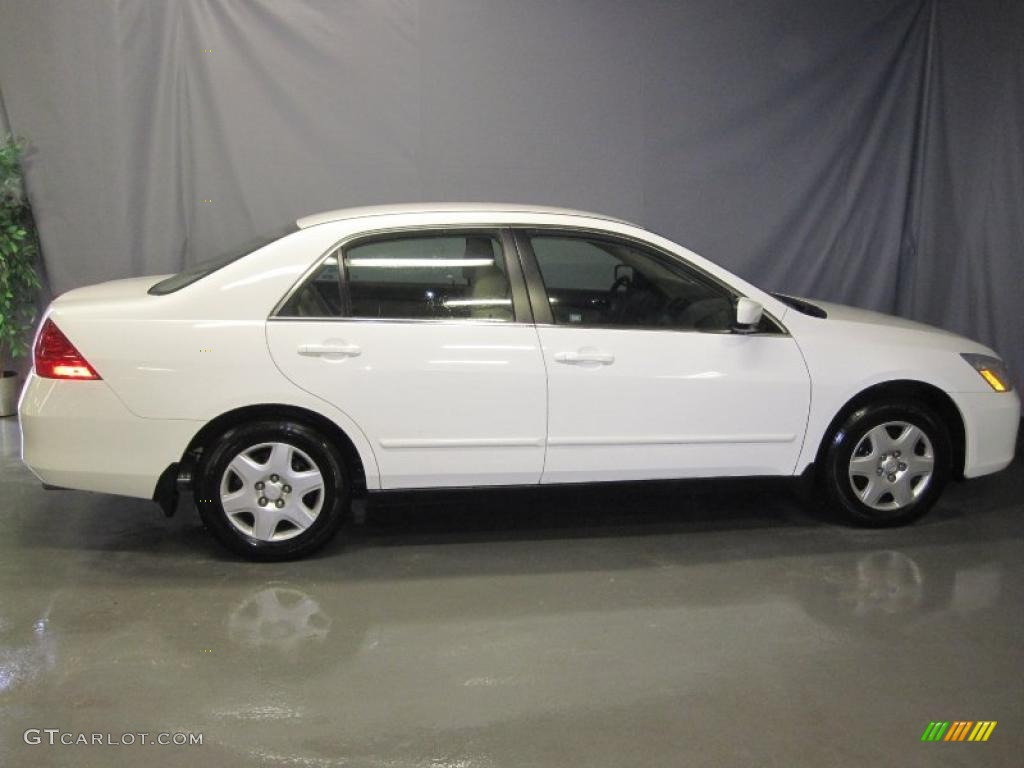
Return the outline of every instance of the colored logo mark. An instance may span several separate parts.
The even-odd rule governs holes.
[[[949,741],[961,742],[966,741],[987,741],[998,721],[940,721],[929,723],[921,738],[922,742]]]

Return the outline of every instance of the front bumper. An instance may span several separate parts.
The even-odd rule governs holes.
[[[161,474],[171,463],[180,461],[185,448],[202,423],[197,421],[141,418],[130,412],[104,381],[68,381],[45,379],[30,373],[19,404],[23,461],[43,483],[55,486],[152,499]]]
[[[978,393],[952,393],[951,395],[964,418],[966,437],[966,450],[964,476],[970,478],[996,472],[1008,466],[1013,460],[1021,414],[1020,400],[1015,390],[1007,393],[986,392]]]

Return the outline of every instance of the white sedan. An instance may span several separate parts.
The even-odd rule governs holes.
[[[20,401],[24,461],[46,485],[152,498],[173,511],[179,487],[191,487],[204,524],[231,550],[256,560],[304,556],[329,540],[346,518],[352,496],[380,491],[738,476],[815,476],[831,505],[857,524],[884,526],[909,522],[931,508],[949,477],[974,477],[1004,469],[1013,457],[1021,404],[999,357],[981,344],[925,325],[844,306],[768,294],[675,243],[623,221],[584,212],[510,205],[441,204],[347,209],[302,218],[296,231],[236,258],[202,264],[176,275],[120,280],[66,292],[49,306],[35,341],[34,366]]]

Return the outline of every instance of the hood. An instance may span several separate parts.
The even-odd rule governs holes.
[[[890,327],[955,336],[952,332],[923,323],[900,317],[879,312],[815,299],[805,299],[813,304],[822,308],[830,319],[851,323]]]
[[[956,352],[975,352],[983,354],[996,355],[993,350],[977,342],[950,331],[923,323],[883,313],[815,299],[804,299],[825,311],[827,319],[812,322],[846,326],[845,340],[868,344],[891,343],[920,347],[940,348]],[[793,312],[786,315],[790,318],[797,313]]]

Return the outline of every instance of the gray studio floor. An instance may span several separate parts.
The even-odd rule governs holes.
[[[227,558],[204,533],[192,508],[167,521],[152,503],[85,493],[43,490],[19,461],[17,423],[0,419],[0,765],[166,765],[422,766],[426,767],[704,765],[850,766],[1019,765],[1024,741],[1024,461],[995,477],[953,487],[929,518],[908,530],[858,531],[832,526],[803,511],[786,484],[764,482],[708,487],[556,494],[540,500],[504,497],[424,508],[372,506],[363,525],[310,561],[258,566]],[[67,732],[202,732],[203,746],[28,746],[22,739],[26,728],[57,728]],[[988,744],[923,744],[918,740],[930,720],[998,720]]]

